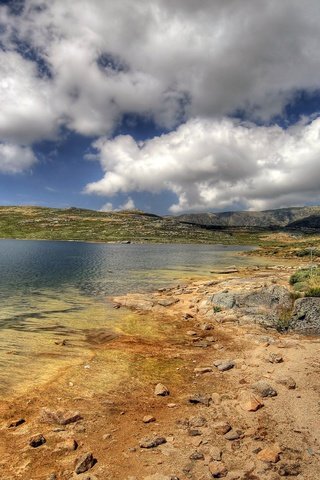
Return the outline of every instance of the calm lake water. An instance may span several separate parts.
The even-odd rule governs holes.
[[[85,334],[88,330],[98,328],[111,328],[122,333],[154,336],[161,335],[162,324],[153,325],[144,323],[142,332],[141,320],[134,313],[113,310],[106,297],[133,291],[144,291],[207,274],[215,268],[232,264],[256,263],[254,259],[242,257],[237,254],[252,247],[226,247],[219,245],[143,245],[103,244],[68,242],[0,240],[0,298],[1,302],[0,319],[0,391],[20,392],[29,384],[45,381],[63,364],[68,365],[73,357],[85,358]],[[63,349],[55,343],[65,338],[71,345]]]

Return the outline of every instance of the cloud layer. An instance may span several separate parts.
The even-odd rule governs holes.
[[[314,92],[319,90],[320,66],[318,51],[320,40],[318,0],[241,0],[140,0],[77,0],[26,0],[20,13],[14,12],[7,6],[0,6],[0,137],[1,147],[0,168],[2,172],[19,172],[30,167],[37,159],[30,149],[36,141],[58,138],[63,128],[85,136],[100,137],[95,146],[101,151],[101,162],[107,173],[103,180],[87,187],[88,192],[106,195],[137,190],[156,191],[167,189],[176,193],[180,201],[171,208],[175,212],[187,209],[222,208],[235,204],[252,207],[306,201],[314,194],[314,175],[307,175],[304,168],[315,168],[318,145],[307,136],[316,133],[316,122],[309,127],[298,127],[287,132],[276,127],[260,128],[253,125],[246,128],[227,119],[241,110],[244,118],[261,124],[284,112],[284,107],[301,91]],[[150,141],[140,148],[131,137],[110,138],[126,114],[142,116],[168,131],[178,129],[172,133]]]
[[[106,196],[137,191],[158,192],[167,190],[176,194],[179,202],[171,206],[170,210],[174,213],[212,209],[230,209],[241,206],[247,209],[262,209],[309,202],[320,201],[320,169],[318,168],[320,155],[320,119],[316,119],[310,124],[300,124],[285,130],[276,126],[264,127],[227,120],[190,120],[175,131],[139,144],[131,136],[119,136],[112,140],[100,139],[95,144],[105,175],[102,180],[89,184],[86,188],[86,192]]]

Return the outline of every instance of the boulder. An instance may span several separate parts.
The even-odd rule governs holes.
[[[289,330],[293,330],[300,333],[305,334],[312,334],[316,335],[320,334],[320,297],[307,297],[301,298],[295,301],[290,323]]]

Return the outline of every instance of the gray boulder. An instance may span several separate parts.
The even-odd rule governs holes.
[[[218,307],[225,308],[232,308],[235,306],[236,302],[236,298],[235,294],[231,293],[224,292],[220,292],[212,296],[211,301],[213,305]]]
[[[317,335],[320,334],[320,297],[307,297],[299,299],[295,301],[289,329],[300,333],[307,334],[313,334]]]

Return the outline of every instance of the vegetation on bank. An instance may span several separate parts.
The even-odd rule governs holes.
[[[320,297],[320,266],[309,266],[309,267],[301,269],[295,272],[290,278],[290,283],[294,288],[296,292],[300,292],[304,294],[304,296],[311,297]]]

